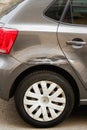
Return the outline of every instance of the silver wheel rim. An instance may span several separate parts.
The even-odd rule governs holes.
[[[59,117],[63,112],[65,108],[66,104],[66,98],[65,94],[63,90],[58,84],[48,81],[42,81],[38,82],[30,86],[27,90],[24,96],[23,102],[24,106],[24,108],[26,112],[29,116],[35,120],[44,122],[51,121]]]

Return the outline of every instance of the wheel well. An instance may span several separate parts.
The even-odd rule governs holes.
[[[65,70],[55,66],[49,65],[37,65],[39,66],[35,66],[28,69],[19,75],[14,82],[11,89],[9,94],[9,98],[13,97],[17,88],[18,85],[23,78],[29,74],[36,71],[41,70],[47,70],[55,72],[62,75],[64,77],[68,80],[72,87],[75,95],[75,104],[76,106],[79,105],[79,98],[80,100],[79,90],[76,82],[74,78],[67,72]]]

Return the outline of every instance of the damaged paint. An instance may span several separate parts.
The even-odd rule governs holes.
[[[28,61],[28,64],[32,65],[43,64],[48,64],[55,65],[55,64],[59,65],[62,64],[60,65],[64,64],[62,65],[67,64],[67,59],[62,56],[58,57],[60,56],[55,56],[51,57],[47,58],[49,57],[39,57],[31,59]]]

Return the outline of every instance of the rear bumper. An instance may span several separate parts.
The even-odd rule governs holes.
[[[9,93],[12,86],[14,82],[18,75],[24,71],[27,67],[26,65],[22,64],[18,61],[9,55],[0,55],[0,98],[7,100],[9,99]]]

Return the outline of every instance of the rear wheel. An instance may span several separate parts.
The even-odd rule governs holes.
[[[15,101],[17,109],[19,113],[25,121],[37,127],[51,127],[63,121],[71,112],[73,108],[74,104],[74,94],[72,89],[70,85],[65,78],[60,75],[50,71],[37,71],[39,72],[35,72],[27,76],[22,80],[17,89],[15,97]]]

